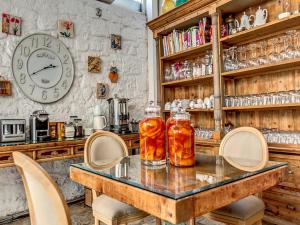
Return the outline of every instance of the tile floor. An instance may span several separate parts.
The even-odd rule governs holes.
[[[92,215],[92,211],[90,207],[85,206],[83,202],[81,202],[70,205],[70,207],[72,218],[72,225],[94,225],[94,220]],[[132,225],[155,225],[155,218],[151,216],[149,216],[142,220],[131,224]],[[197,224],[195,225],[224,225],[223,223],[215,222],[216,221],[211,221],[205,218],[201,217],[197,219]],[[29,217],[25,217],[17,220],[11,223],[5,225],[30,225],[30,222]]]

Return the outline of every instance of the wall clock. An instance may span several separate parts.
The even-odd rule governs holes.
[[[17,46],[13,54],[12,63],[12,71],[17,84],[27,97],[34,101],[42,103],[51,103],[57,101],[66,95],[70,89],[72,85],[74,77],[74,64],[70,53],[64,43],[50,35],[37,33],[25,37]]]

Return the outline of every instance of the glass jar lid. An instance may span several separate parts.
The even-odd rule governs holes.
[[[150,101],[146,109],[145,110],[145,115],[148,116],[160,116],[161,109],[162,108],[153,102],[155,101]]]
[[[184,108],[180,107],[178,107],[177,111],[173,113],[172,119],[173,118],[175,120],[190,120],[190,114],[187,112],[186,112]]]

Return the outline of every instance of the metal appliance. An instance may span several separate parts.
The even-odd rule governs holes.
[[[49,115],[46,111],[42,110],[36,110],[38,111],[34,111],[29,120],[30,126],[30,137],[32,141],[41,141],[45,140],[49,138]]]
[[[0,142],[12,142],[25,141],[26,139],[25,130],[26,126],[26,122],[25,119],[0,119]]]
[[[116,133],[129,133],[129,117],[128,106],[127,102],[130,100],[126,98],[120,98],[116,95],[112,98],[108,99],[109,107],[109,117],[110,131],[112,131]]]

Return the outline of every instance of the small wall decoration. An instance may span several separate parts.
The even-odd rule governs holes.
[[[97,83],[97,90],[96,95],[97,99],[103,99],[107,97],[108,96],[109,88],[107,84],[101,83]]]
[[[96,16],[100,18],[102,15],[102,9],[100,8],[96,8]]]
[[[111,66],[109,75],[109,79],[110,79],[112,83],[117,83],[118,79],[118,71],[117,67],[113,66]]]
[[[119,35],[111,34],[111,48],[113,49],[117,49],[115,50],[120,49],[121,49],[121,36]]]
[[[22,19],[20,17],[14,16],[8,15],[10,14],[3,13],[2,16],[2,32],[8,34],[19,36],[21,36],[21,29]]]
[[[88,72],[93,73],[97,73],[101,72],[101,61],[100,57],[98,57],[88,56]]]
[[[73,22],[64,20],[59,20],[58,23],[58,32],[60,37],[71,38],[75,37],[74,36],[74,26]]]
[[[12,94],[11,82],[9,81],[4,79],[4,77],[0,75],[0,96],[11,96]]]

